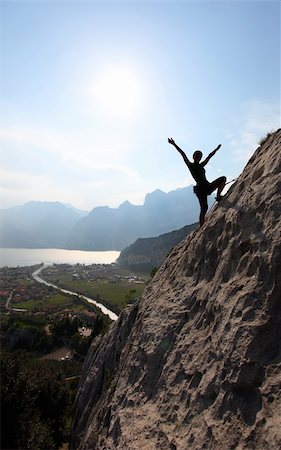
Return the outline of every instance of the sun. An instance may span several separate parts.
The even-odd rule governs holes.
[[[117,117],[128,117],[137,113],[141,108],[143,95],[142,90],[142,86],[140,81],[133,71],[123,68],[112,68],[106,70],[98,76],[93,88],[91,92],[95,99],[97,107],[105,114]]]

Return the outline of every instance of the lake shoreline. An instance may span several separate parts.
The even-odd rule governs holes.
[[[79,264],[84,264],[88,265],[93,264],[110,264],[115,263],[120,253],[119,251],[93,251],[71,250],[49,248],[39,249],[15,248],[0,248],[0,267],[27,267],[42,264],[68,264],[72,265]]]

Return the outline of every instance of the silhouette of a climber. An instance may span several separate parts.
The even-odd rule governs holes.
[[[202,158],[202,152],[198,150],[194,152],[193,157],[194,162],[190,162],[183,150],[180,148],[178,146],[172,138],[168,138],[168,142],[175,147],[182,156],[185,163],[188,167],[192,176],[197,184],[194,188],[194,192],[199,200],[200,206],[200,214],[199,221],[201,226],[203,225],[208,208],[208,202],[207,198],[211,193],[217,189],[217,193],[216,200],[219,201],[222,199],[221,193],[226,183],[226,177],[224,176],[218,178],[210,183],[206,178],[205,171],[204,167],[215,154],[222,145],[218,145],[215,150],[210,153],[204,161],[200,162]]]

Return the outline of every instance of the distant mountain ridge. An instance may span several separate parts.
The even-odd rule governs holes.
[[[121,204],[118,208],[100,207],[96,207],[86,216],[74,225],[69,236],[68,248],[90,250],[121,250],[134,242],[139,238],[155,236],[175,230],[192,223],[198,220],[199,210],[198,201],[194,195],[192,185],[165,193],[159,189],[146,195],[145,200],[143,205],[133,205],[127,201]]]
[[[63,248],[66,244],[67,236],[74,224],[78,222],[86,213],[71,206],[67,206],[59,202],[49,202],[31,201],[22,205],[7,209],[1,210],[0,229],[0,247],[23,248]]]
[[[121,250],[134,242],[139,238],[155,236],[181,228],[187,224],[194,223],[198,218],[199,210],[197,200],[193,193],[192,186],[165,193],[159,189],[146,195],[144,205],[134,205],[126,201],[117,208],[111,208],[107,206],[98,206],[88,213],[77,209],[70,205],[57,202],[42,202],[32,201],[17,207],[1,210],[0,229],[0,246],[16,248],[58,248],[101,251],[108,250]]]

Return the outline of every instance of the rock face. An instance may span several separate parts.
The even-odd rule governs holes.
[[[281,130],[277,130],[256,151],[238,180],[221,202],[208,217],[203,227],[194,231],[171,253],[146,289],[140,301],[125,310],[100,342],[94,341],[84,366],[76,403],[70,449],[126,450],[248,449],[281,449],[281,341],[281,177]]]
[[[117,260],[117,261],[120,266],[127,267],[132,270],[139,271],[148,272],[155,267],[159,267],[163,262],[170,250],[181,241],[199,225],[197,224],[190,224],[178,230],[163,234],[157,237],[144,238],[140,238],[135,242],[121,252]]]

